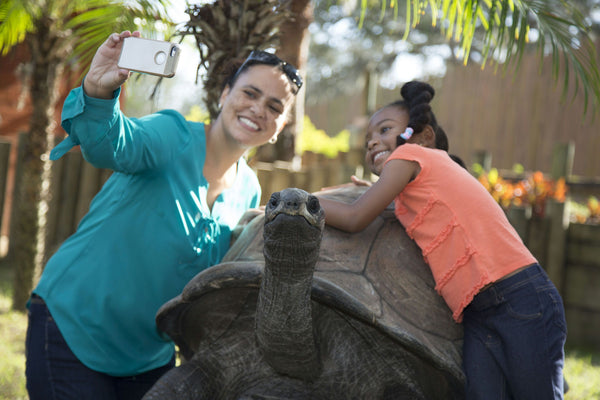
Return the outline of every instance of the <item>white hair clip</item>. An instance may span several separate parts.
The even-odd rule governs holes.
[[[400,137],[404,139],[405,140],[407,140],[411,138],[414,132],[414,131],[411,127],[407,127],[405,131],[401,134],[400,133]]]

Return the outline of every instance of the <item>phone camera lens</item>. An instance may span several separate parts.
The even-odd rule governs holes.
[[[156,64],[160,65],[164,63],[166,60],[166,53],[162,51],[161,51],[157,53],[156,54],[154,59]]]

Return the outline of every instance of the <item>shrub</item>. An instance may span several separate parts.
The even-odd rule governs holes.
[[[308,116],[304,116],[303,129],[298,141],[298,152],[301,154],[307,151],[322,154],[330,158],[334,158],[340,152],[345,152],[349,151],[350,133],[347,129],[340,132],[335,136],[331,137],[323,130],[317,129]]]

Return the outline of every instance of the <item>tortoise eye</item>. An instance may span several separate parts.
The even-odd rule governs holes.
[[[310,196],[310,197],[307,204],[307,208],[310,213],[318,213],[321,207],[318,199],[316,196]]]
[[[280,193],[278,192],[274,192],[276,193],[273,193],[269,201],[269,205],[272,207],[277,207],[278,204],[280,199]]]

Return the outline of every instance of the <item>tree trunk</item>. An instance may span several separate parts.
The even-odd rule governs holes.
[[[8,258],[15,269],[13,300],[13,310],[24,310],[26,302],[38,277],[41,265],[36,265],[37,257],[43,253],[44,215],[40,213],[40,206],[44,200],[42,193],[45,165],[44,155],[48,150],[48,138],[54,126],[54,114],[57,90],[56,85],[60,65],[55,46],[60,39],[54,35],[52,21],[48,18],[36,21],[37,31],[28,37],[32,60],[30,95],[32,100],[32,114],[30,122],[30,131],[28,135],[24,135],[25,141],[22,154],[20,180],[17,182],[13,205],[13,216],[11,220],[11,238]]]
[[[308,56],[309,40],[308,27],[313,19],[313,6],[311,0],[292,0],[290,6],[292,17],[280,27],[280,46],[277,52],[278,56],[296,66],[300,71],[304,81],[306,76],[306,67]],[[280,135],[275,145],[267,144],[258,148],[256,158],[258,160],[271,162],[277,160],[291,161],[295,154],[297,137],[302,131],[302,124],[304,116],[304,108],[306,87],[303,87],[296,97],[295,106],[288,123]]]

